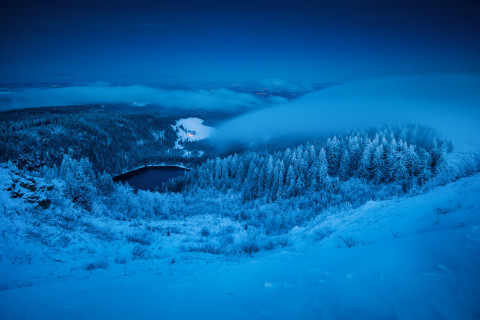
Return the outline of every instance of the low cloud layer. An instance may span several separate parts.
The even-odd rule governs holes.
[[[271,79],[265,79],[260,82],[260,86],[267,88],[272,93],[290,92],[291,93],[305,93],[313,90],[312,86],[305,82],[291,82],[278,78]]]
[[[359,129],[384,124],[418,123],[434,127],[448,138],[452,138],[462,149],[471,148],[473,143],[477,149],[480,132],[480,76],[446,75],[443,76],[415,76],[365,80],[329,88],[321,91],[308,94],[291,103],[267,108],[244,115],[223,124],[219,129],[215,138],[219,144],[256,142],[268,138],[279,138],[296,136],[315,137],[321,134],[342,132],[348,129]]]
[[[0,111],[15,109],[51,106],[62,106],[100,103],[109,104],[122,103],[142,105],[153,104],[173,108],[223,110],[237,108],[250,108],[284,101],[279,97],[268,98],[260,98],[250,94],[230,91],[225,89],[221,89],[214,92],[203,90],[188,91],[178,90],[168,90],[137,85],[127,86],[111,86],[104,84],[66,87],[58,88],[28,88],[20,91],[3,94],[0,98]]]

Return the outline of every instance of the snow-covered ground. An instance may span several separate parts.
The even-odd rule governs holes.
[[[126,261],[119,252],[115,261],[102,262],[116,242],[80,238],[72,234],[74,247],[64,250],[58,245],[50,247],[49,252],[39,252],[33,243],[17,244],[18,239],[2,232],[3,242],[26,251],[1,250],[20,259],[43,257],[44,263],[32,259],[32,264],[39,263],[44,268],[30,267],[27,261],[13,265],[4,257],[0,260],[3,288],[0,292],[0,318],[5,319],[204,319],[479,319],[480,313],[480,178],[478,174],[411,198],[367,203],[359,208],[338,214],[320,216],[306,226],[294,228],[289,235],[292,245],[272,252],[264,252],[253,257],[236,257],[214,256],[206,253],[174,251],[165,235],[153,241],[151,247],[162,246],[157,257]],[[200,216],[177,222],[180,230],[192,230],[191,234],[197,234],[202,225],[217,225],[219,229],[227,222],[213,216]],[[84,268],[88,250],[97,251],[99,261],[90,268]],[[18,219],[11,218],[2,220],[3,228],[22,228]],[[149,227],[164,234],[167,221]],[[119,221],[117,226],[110,226],[116,235],[122,232]],[[101,232],[106,226],[97,221],[93,225]],[[56,251],[59,262],[51,261]],[[143,240],[131,236],[131,243]],[[170,237],[177,237],[172,226]]]
[[[184,149],[183,142],[190,141],[198,141],[203,140],[208,138],[212,135],[215,130],[215,128],[208,126],[203,124],[204,120],[203,119],[191,117],[192,118],[187,118],[178,120],[175,125],[172,125],[173,130],[177,133],[178,138],[175,143],[175,149]],[[185,154],[188,155],[191,153],[185,149]]]

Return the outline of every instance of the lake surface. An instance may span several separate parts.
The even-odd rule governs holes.
[[[113,177],[113,180],[116,182],[128,183],[132,187],[137,190],[146,190],[155,191],[156,188],[159,187],[170,179],[183,175],[187,171],[189,171],[189,169],[183,167],[173,166],[150,166],[146,167],[143,167],[139,169],[133,170],[123,174]]]

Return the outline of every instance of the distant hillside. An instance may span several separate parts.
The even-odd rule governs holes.
[[[227,113],[200,111],[174,110],[157,107],[148,107],[142,108],[125,105],[88,105],[84,106],[76,106],[24,109],[0,113],[0,161],[14,161],[20,166],[27,166],[31,169],[45,165],[50,166],[60,164],[65,153],[75,158],[88,157],[96,171],[105,171],[113,175],[140,165],[162,162],[174,162],[195,163],[201,161],[214,151],[206,141],[186,141],[184,144],[191,153],[186,158],[184,150],[174,149],[178,134],[172,129],[178,119],[193,116],[203,119],[207,125],[213,126],[234,115]]]

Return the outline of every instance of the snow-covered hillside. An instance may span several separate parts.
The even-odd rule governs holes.
[[[252,257],[240,257],[230,258],[202,253],[177,253],[172,257],[167,242],[161,250],[163,257],[107,264],[79,270],[68,265],[83,253],[72,251],[68,258],[57,245],[58,267],[70,272],[59,273],[50,265],[36,271],[42,280],[36,283],[20,282],[0,292],[0,317],[6,319],[103,319],[107,318],[122,319],[140,318],[145,319],[197,318],[214,319],[438,319],[477,319],[480,314],[480,175],[476,174],[415,197],[367,203],[359,208],[339,213],[321,215],[304,227],[294,228],[288,235],[292,246]],[[110,243],[91,242],[87,247],[101,254],[109,250]],[[13,266],[20,273],[28,264]],[[32,251],[28,254],[35,256],[38,252]],[[11,224],[10,228],[22,228]],[[2,257],[4,267],[7,258]],[[23,252],[9,252],[19,255]]]

